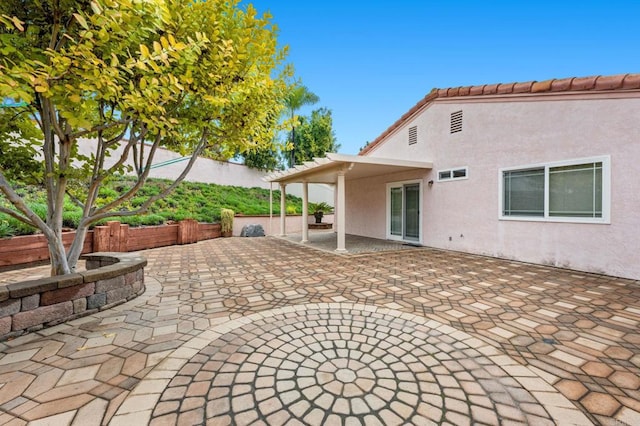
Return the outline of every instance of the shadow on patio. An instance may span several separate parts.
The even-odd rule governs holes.
[[[346,254],[348,255],[400,250],[413,249],[419,248],[420,246],[408,244],[404,242],[378,239],[346,234],[346,248],[347,252],[336,252],[337,237],[337,233],[331,230],[325,231],[309,231],[309,241],[306,243],[301,243],[302,237],[300,233],[287,235],[283,237],[277,237],[294,243],[303,245],[315,249],[342,255]]]

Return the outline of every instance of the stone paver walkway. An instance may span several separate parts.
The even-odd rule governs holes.
[[[353,256],[336,256],[274,238],[247,239],[229,238],[147,251],[147,293],[126,304],[0,344],[0,424],[67,425],[216,424],[364,424],[484,424],[497,425],[640,424],[640,286],[639,282],[424,248]]]

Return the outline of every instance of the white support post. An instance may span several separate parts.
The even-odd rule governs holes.
[[[308,228],[309,228],[308,223],[308,184],[305,180],[302,183],[302,239],[301,243],[309,243]]]
[[[337,234],[338,224],[338,212],[337,214],[338,207],[337,209],[338,203],[338,199],[337,184],[333,184],[333,201],[334,211],[333,228],[333,232]]]
[[[286,236],[286,184],[280,183],[281,196],[280,205],[281,203],[280,210],[281,208],[280,219],[280,236]]]
[[[335,210],[337,214],[337,245],[336,252],[346,252],[345,223],[345,171],[340,171],[337,176],[337,197]]]

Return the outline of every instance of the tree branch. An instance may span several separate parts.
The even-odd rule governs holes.
[[[119,125],[127,125],[131,123],[131,119],[126,119],[122,120],[118,120],[111,122],[92,127],[91,129],[84,130],[72,133],[69,136],[70,138],[75,139],[79,138],[92,133],[95,133],[106,130]]]
[[[67,190],[66,193],[67,196],[78,206],[84,209],[85,204],[79,199]]]
[[[13,189],[4,176],[0,171],[0,191],[2,191],[8,199],[24,216],[21,216],[13,210],[0,206],[0,211],[7,214],[24,223],[36,227],[46,234],[49,230],[45,223],[29,208],[23,200]]]
[[[3,206],[0,206],[0,213],[3,213],[8,215],[22,222],[35,227],[36,225],[33,223],[27,218],[18,214],[15,210],[10,209]]]
[[[100,208],[95,211],[93,216],[100,215],[115,208],[123,203],[133,197],[144,184],[146,181],[154,155],[160,144],[161,138],[160,134],[158,134],[149,154],[146,165],[142,174],[134,186],[125,193],[115,200]],[[93,220],[87,223],[89,224],[93,222]],[[108,217],[108,214],[104,217]]]
[[[143,213],[156,201],[163,198],[176,188],[184,179],[206,147],[208,134],[207,131],[203,131],[201,138],[197,147],[192,154],[190,160],[181,173],[171,184],[158,194],[147,199],[138,209],[130,211],[109,212],[108,209],[113,208],[108,205],[103,207],[94,214],[91,218],[87,218],[86,222],[86,226],[108,217],[118,217],[131,216]],[[122,201],[116,200],[112,203],[118,205],[135,195],[146,180],[150,168],[149,168],[153,155],[149,156],[143,177],[140,178],[134,187],[129,190],[126,194],[121,197]],[[154,143],[151,151],[154,152],[158,144]]]

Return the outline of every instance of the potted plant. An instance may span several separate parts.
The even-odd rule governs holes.
[[[222,237],[231,237],[233,229],[234,211],[230,209],[222,208],[221,211],[221,218],[220,222],[221,226],[221,233]]]
[[[325,213],[329,213],[331,210],[331,206],[324,202],[320,202],[322,203],[312,203],[311,207],[312,207],[314,218],[315,216],[315,223],[322,223],[322,219]]]

